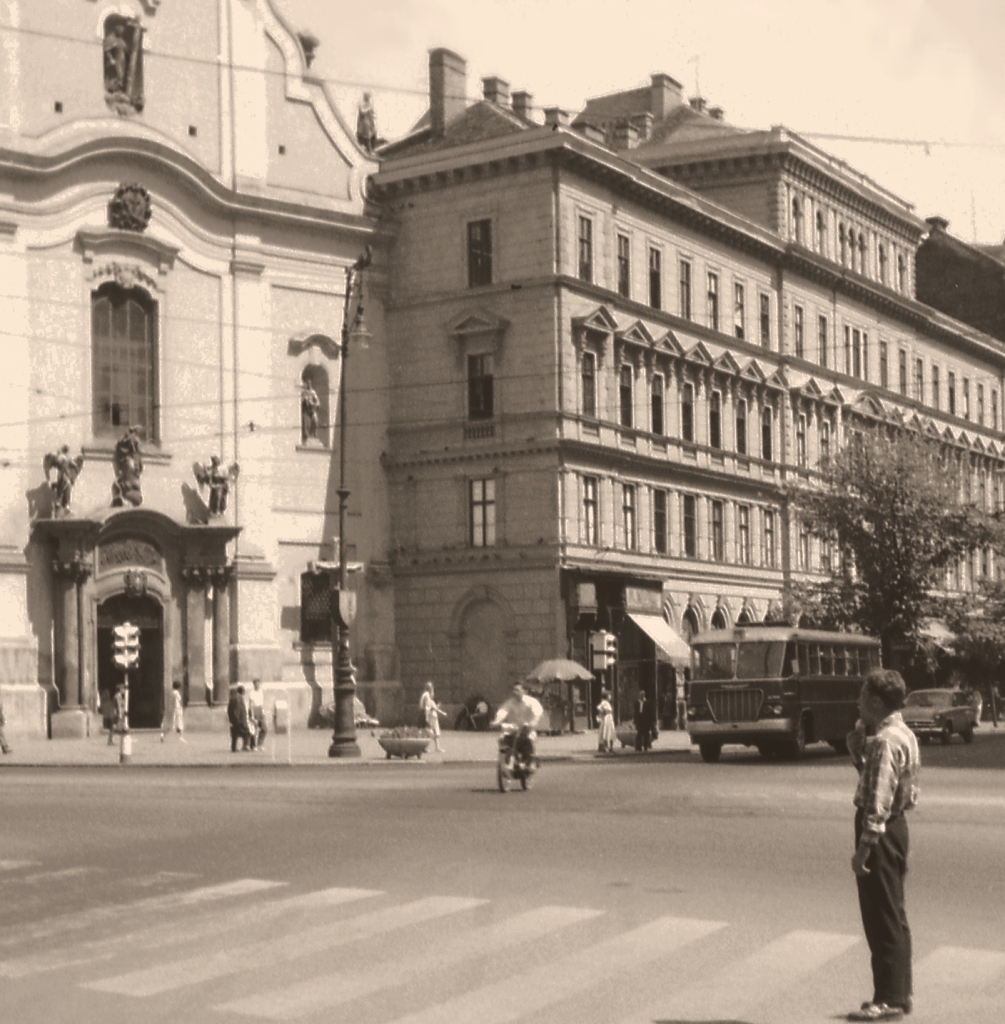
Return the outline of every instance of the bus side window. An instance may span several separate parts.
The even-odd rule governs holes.
[[[862,651],[859,647],[847,647],[847,672],[849,676],[857,676],[866,673],[860,671],[860,664],[859,657]]]
[[[821,675],[820,664],[820,648],[818,644],[811,644],[808,649],[808,658],[807,667],[810,675]]]
[[[809,671],[809,649],[807,644],[801,643],[798,647],[798,670],[799,674],[807,674]]]
[[[881,650],[878,646],[870,649],[869,658],[870,669],[877,669],[881,668]]]
[[[821,674],[825,676],[829,676],[834,674],[833,661],[833,650],[831,645],[823,644],[820,648]]]
[[[846,657],[846,649],[840,645],[835,645],[834,652],[834,674],[842,676],[846,675],[847,660]]]

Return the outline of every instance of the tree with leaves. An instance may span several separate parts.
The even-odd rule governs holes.
[[[881,639],[885,664],[894,664],[894,650],[918,649],[923,621],[933,614],[933,593],[945,587],[947,569],[974,548],[1000,544],[1003,534],[997,519],[973,503],[964,476],[971,470],[965,454],[961,462],[953,449],[910,430],[882,424],[853,434],[846,445],[820,468],[822,474],[817,482],[788,490],[789,505],[811,532],[832,542],[836,558],[828,580],[792,587],[792,597],[801,600],[808,617],[822,627],[857,629]]]
[[[997,580],[985,584],[978,595],[968,595],[963,599],[946,602],[941,614],[953,636],[952,647],[963,666],[968,680],[975,690],[981,694],[985,704],[989,707],[992,720],[996,728],[998,724],[998,685],[1005,669],[1005,582]]]

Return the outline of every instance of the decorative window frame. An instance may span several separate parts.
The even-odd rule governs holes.
[[[109,228],[82,228],[75,235],[75,246],[85,266],[82,283],[80,336],[86,338],[89,364],[86,385],[86,407],[93,410],[92,294],[105,284],[113,282],[126,289],[139,288],[147,293],[157,306],[156,383],[155,407],[163,409],[162,394],[164,377],[163,354],[169,344],[167,325],[170,321],[168,277],[180,250],[149,235]],[[100,461],[111,460],[116,441],[103,436],[97,438],[89,427],[88,440],[82,448],[86,457]],[[163,422],[157,422],[156,438],[143,441],[144,458],[149,464],[170,463],[171,456],[163,450]]]

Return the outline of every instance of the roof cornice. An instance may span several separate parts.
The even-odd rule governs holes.
[[[155,174],[167,172],[219,214],[228,217],[242,217],[324,230],[336,227],[341,231],[372,237],[377,231],[376,211],[357,214],[232,190],[221,183],[193,159],[168,145],[147,139],[106,137],[89,141],[60,153],[34,154],[0,147],[0,177],[52,181],[78,172],[82,169],[109,160],[128,166],[130,177],[135,177],[138,170],[143,169]]]

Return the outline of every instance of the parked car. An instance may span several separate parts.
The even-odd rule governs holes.
[[[954,734],[960,735],[965,743],[972,743],[976,724],[976,714],[966,692],[960,690],[938,689],[915,690],[908,695],[902,713],[905,723],[912,729],[923,743],[938,735],[943,744],[948,744]]]

